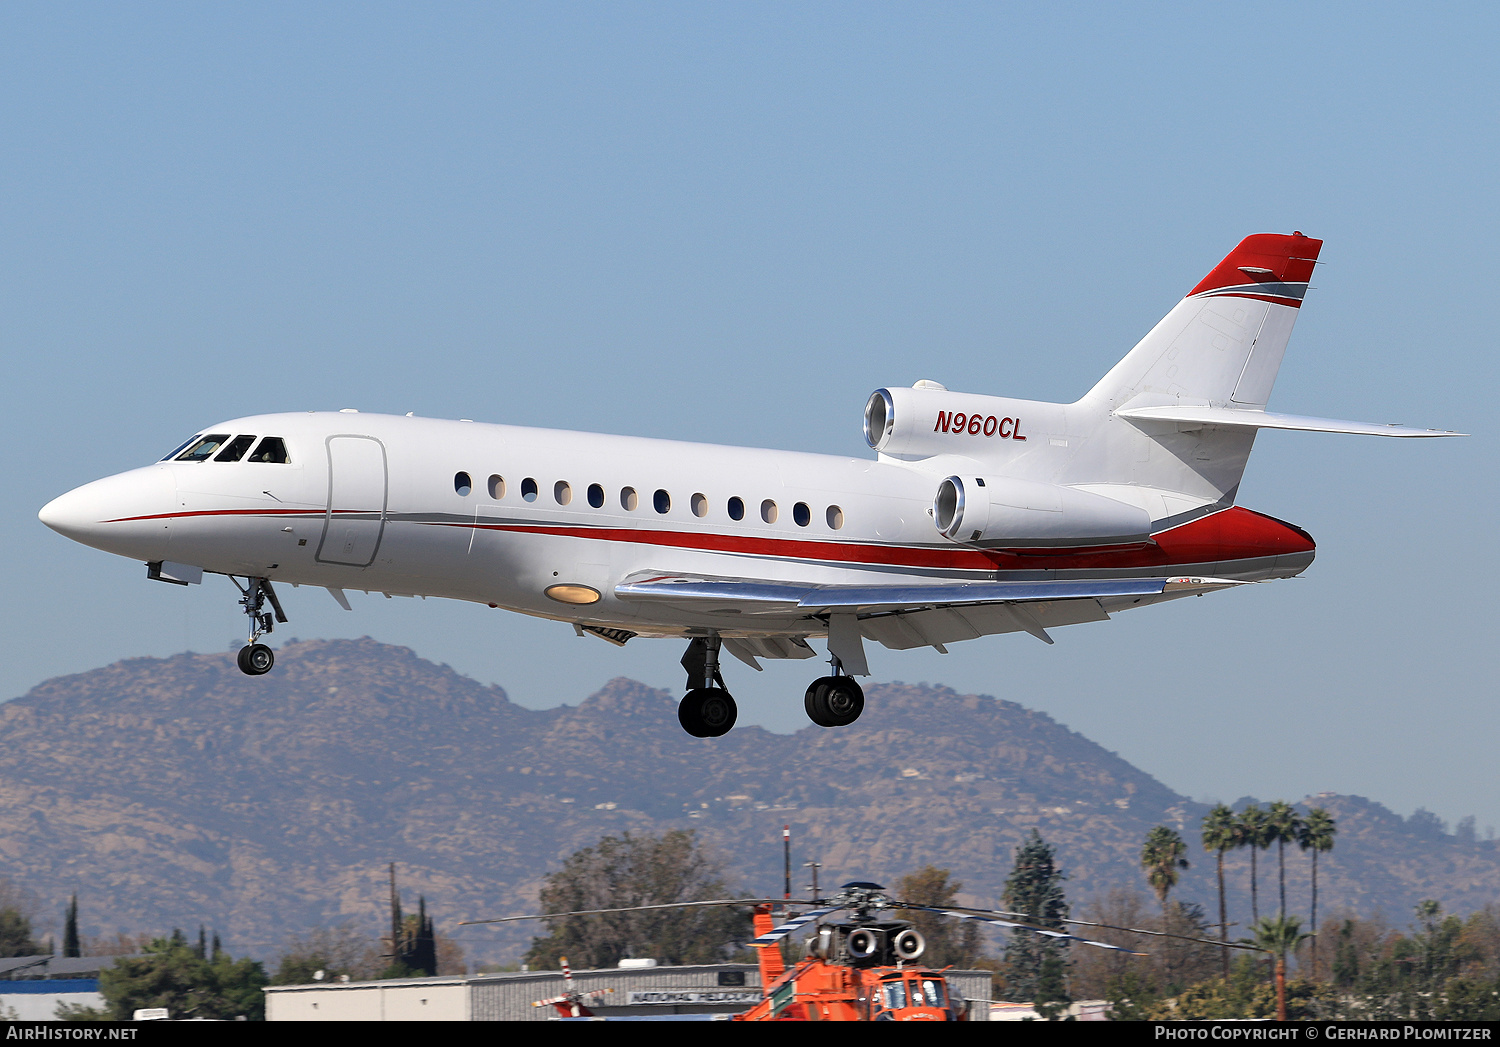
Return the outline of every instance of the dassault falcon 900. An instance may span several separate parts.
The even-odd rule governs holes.
[[[699,738],[723,735],[737,712],[719,669],[722,650],[758,669],[758,659],[813,658],[809,639],[825,638],[832,670],[807,688],[804,708],[825,728],[855,722],[865,702],[855,676],[869,675],[864,640],[899,650],[1021,630],[1051,644],[1050,629],[1236,584],[1295,576],[1312,562],[1315,544],[1304,530],[1234,504],[1256,432],[1264,427],[1411,438],[1458,433],[1275,414],[1265,407],[1322,243],[1297,233],[1247,237],[1079,401],[1059,404],[951,391],[932,381],[875,391],[865,408],[864,429],[874,460],[341,411],[252,416],[210,426],[155,464],[81,486],[43,507],[40,520],[69,539],[145,562],[150,579],[192,585],[211,572],[233,580],[250,628],[238,665],[251,676],[270,671],[275,655],[260,639],[286,618],[275,585],[323,586],[347,610],[346,590],[460,599],[552,619],[618,645],[638,636],[685,638],[688,689],[678,712],[683,728]]]

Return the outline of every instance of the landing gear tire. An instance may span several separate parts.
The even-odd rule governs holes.
[[[862,690],[855,680],[847,676],[831,676],[818,679],[808,687],[805,697],[805,711],[814,724],[824,727],[838,727],[850,725],[858,719],[864,709],[864,698]]]
[[[239,652],[237,658],[238,668],[247,675],[254,676],[262,675],[270,671],[274,664],[274,652],[266,645],[255,643],[244,647]]]
[[[734,726],[737,718],[737,705],[726,689],[718,687],[705,688],[694,688],[688,692],[679,705],[679,721],[684,730],[690,735],[696,737],[716,737],[724,735]]]

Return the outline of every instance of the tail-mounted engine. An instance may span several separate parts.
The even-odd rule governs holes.
[[[940,483],[934,500],[933,519],[938,531],[955,542],[993,548],[1064,548],[1140,544],[1149,540],[1150,518],[1145,510],[1116,500],[1066,486],[1003,477],[949,476]]]
[[[872,394],[865,409],[864,430],[868,445],[883,454],[910,459],[949,453],[982,458],[997,450],[1026,451],[1034,434],[1042,434],[1041,443],[1046,443],[1045,433],[1056,426],[1059,405],[966,393],[951,392],[936,382],[924,381],[911,388],[879,389]]]

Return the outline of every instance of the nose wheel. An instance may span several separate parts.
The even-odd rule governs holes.
[[[269,580],[265,578],[247,578],[244,587],[232,575],[230,579],[241,592],[240,604],[250,622],[249,643],[238,652],[237,663],[242,672],[251,676],[263,675],[271,670],[274,664],[274,653],[270,647],[258,642],[261,636],[274,630],[274,624],[288,621]],[[264,610],[267,603],[272,607],[270,611]]]
[[[692,688],[679,703],[679,722],[687,733],[695,737],[718,737],[726,733],[733,727],[737,717],[736,703],[728,691],[720,687]]]
[[[720,638],[716,635],[692,639],[681,661],[688,678],[689,690],[678,706],[679,721],[684,730],[693,737],[718,737],[727,733],[735,724],[737,717],[736,703],[725,687],[719,668]]]
[[[263,644],[256,643],[243,647],[239,652],[237,658],[238,668],[247,675],[256,676],[262,675],[270,671],[274,664],[274,653],[271,648]]]

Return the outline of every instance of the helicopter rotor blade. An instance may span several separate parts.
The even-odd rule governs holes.
[[[740,898],[667,903],[544,914],[533,914],[518,916],[460,921],[459,926],[494,924],[530,920],[541,920],[564,919],[576,916],[602,915],[682,908],[717,906],[752,906],[762,904],[785,905],[792,904],[796,905],[815,904],[811,902],[799,900],[752,898]]]
[[[747,943],[748,947],[761,947],[774,944],[794,931],[823,916],[840,910],[844,906],[833,906],[810,910],[785,921],[771,930]]]
[[[891,903],[904,909],[925,911],[963,918],[986,920],[1000,926],[1010,926],[1056,937],[1067,937],[1089,944],[1131,953],[1135,955],[1149,955],[1122,947],[1063,933],[1040,926],[1041,921],[1029,915],[994,910],[976,909],[939,909],[934,907],[904,902]],[[1147,929],[1120,926],[1091,921],[1064,919],[1058,922],[1079,927],[1088,927],[1230,948],[1256,950],[1253,945]]]
[[[996,916],[982,915],[960,911],[920,907],[924,910],[955,918],[972,920],[997,926],[1028,931],[1048,937],[1076,942],[1107,949],[1124,952],[1130,955],[1144,956],[1149,955],[1125,947],[1088,939],[1062,931],[1006,919]]]

